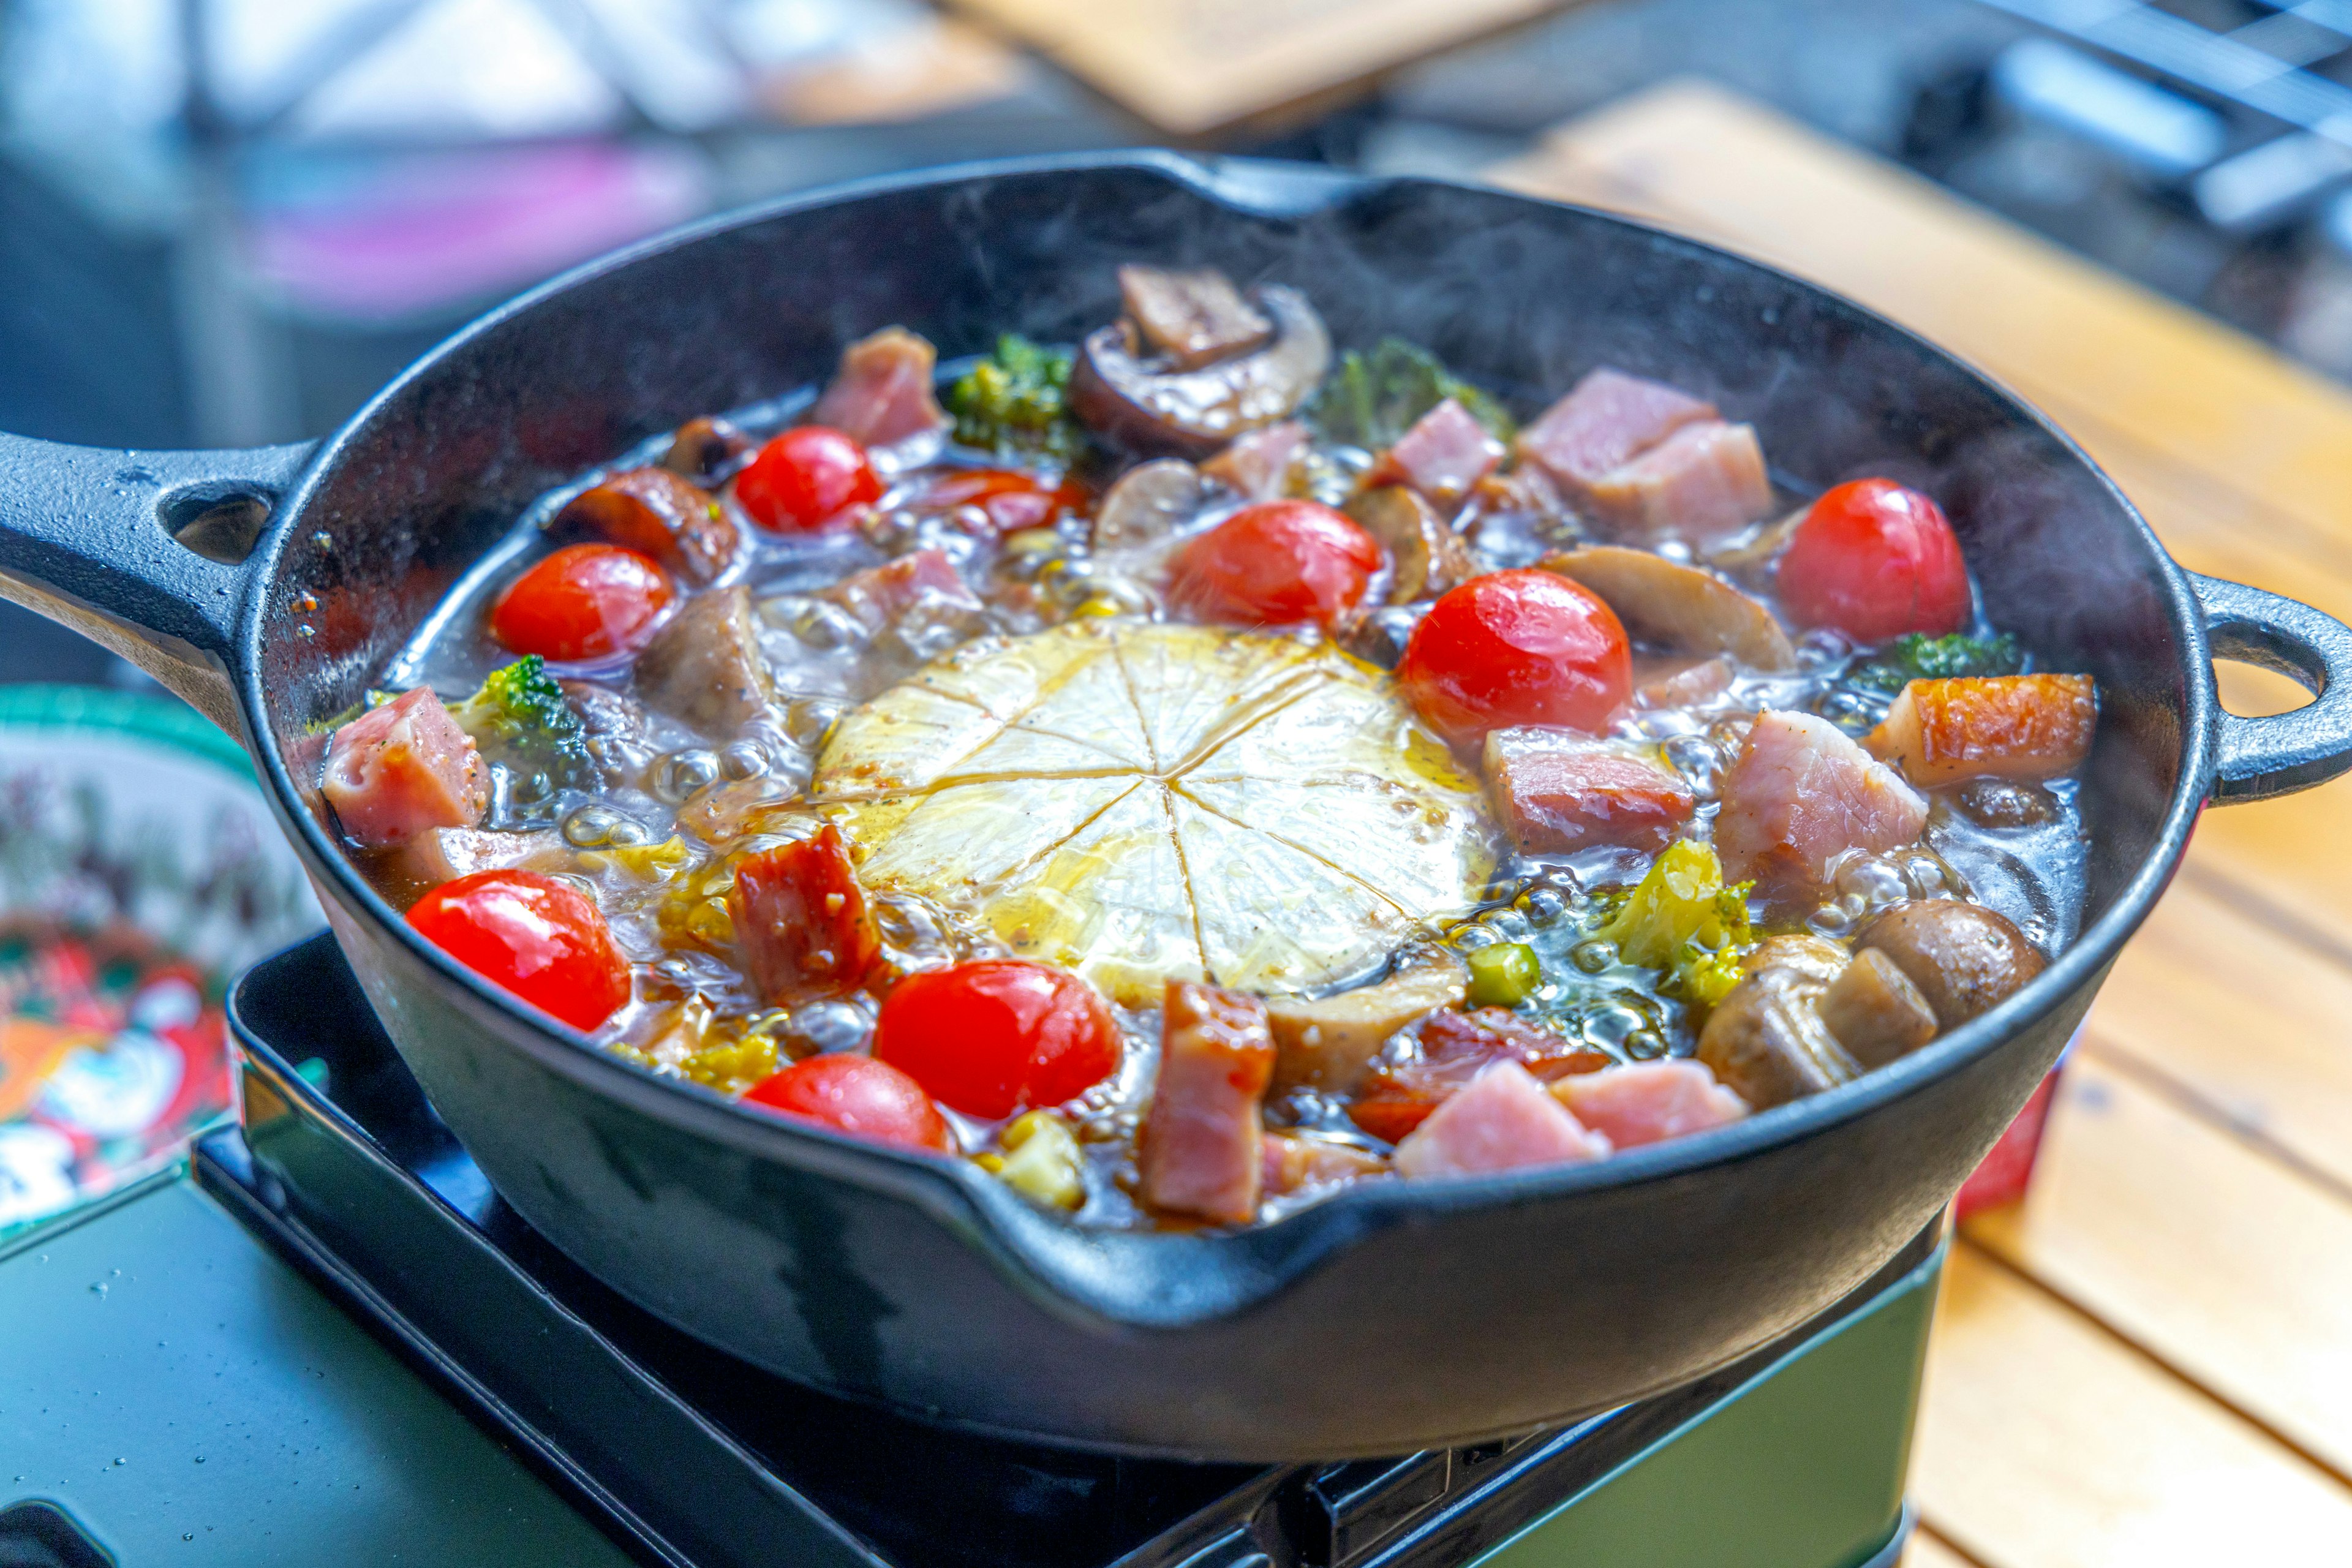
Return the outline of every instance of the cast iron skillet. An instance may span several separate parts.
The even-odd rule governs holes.
[[[2180,572],[2113,485],[2040,416],[1948,354],[1837,297],[1739,258],[1612,216],[1443,184],[1150,153],[1001,164],[862,184],[702,225],[589,267],[490,314],[426,357],[317,447],[215,453],[100,452],[0,437],[0,591],[120,647],[248,743],[365,991],[437,1109],[508,1200],[559,1246],[631,1298],[698,1336],[787,1376],[979,1429],[1196,1458],[1343,1458],[1473,1441],[1592,1411],[1695,1378],[1811,1316],[1872,1273],[1944,1205],[2058,1055],[2119,949],[2170,878],[2200,808],[2313,786],[2352,763],[2351,631],[2298,603]],[[2084,793],[2093,839],[2086,930],[2041,978],[1989,1015],[1859,1083],[1717,1131],[1580,1167],[1349,1191],[1272,1226],[1225,1235],[1086,1234],[1031,1207],[974,1166],[903,1154],[771,1121],[627,1066],[491,989],[424,944],[347,864],[303,802],[320,721],[341,710],[530,498],[658,430],[821,379],[848,339],[896,321],[962,355],[1009,328],[1065,342],[1115,313],[1112,264],[1143,258],[1306,287],[1344,345],[1399,333],[1532,407],[1603,362],[1675,382],[1755,422],[1783,474],[1807,487],[1881,472],[1927,486],[1951,512],[1996,623],[2099,684],[2103,718]],[[2219,710],[2209,661],[2216,653],[2285,669],[2320,695],[2294,714],[2245,721]]]

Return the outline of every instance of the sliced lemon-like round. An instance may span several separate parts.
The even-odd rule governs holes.
[[[1477,903],[1495,864],[1494,835],[1478,786],[1406,709],[1384,673],[1323,643],[1210,628],[1111,619],[1082,621],[1023,637],[970,643],[841,720],[820,757],[809,798],[856,844],[867,887],[919,895],[971,921],[1018,953],[1067,965],[1125,1004],[1151,1005],[1169,978],[1201,979],[1261,993],[1309,990],[1367,972],[1418,929],[1461,915]]]

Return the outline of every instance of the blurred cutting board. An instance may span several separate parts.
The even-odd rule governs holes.
[[[1166,133],[1192,137],[1238,121],[1270,116],[1496,30],[1564,7],[1570,0],[950,0],[950,4],[1031,45],[1106,96]]]

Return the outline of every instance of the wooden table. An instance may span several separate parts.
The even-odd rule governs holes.
[[[1933,1349],[1911,1485],[1926,1522],[1910,1563],[2031,1568],[2352,1563],[2352,780],[2280,802],[2208,814],[2176,885],[2113,972],[2054,1109],[2034,1191],[2021,1208],[1973,1220],[1955,1251]],[[1909,324],[1985,368],[2049,412],[2122,484],[2183,564],[2284,593],[2352,619],[2352,395],[2242,336],[2134,287],[1908,174],[1715,89],[1674,82],[1562,128],[1495,177],[1516,187],[1638,214],[1774,261]],[[2274,711],[2301,700],[2273,678],[2224,665],[2223,697],[2236,711]]]

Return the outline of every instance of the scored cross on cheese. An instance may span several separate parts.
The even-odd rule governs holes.
[[[1417,930],[1474,909],[1495,863],[1494,836],[1478,786],[1405,708],[1383,673],[1322,643],[1205,627],[1092,619],[1027,637],[972,642],[841,720],[823,752],[809,797],[857,847],[859,878],[872,889],[918,894],[964,916],[1019,954],[1066,964],[1129,1005],[1154,1005],[1169,978],[1267,993],[1311,989],[1367,972]]]

